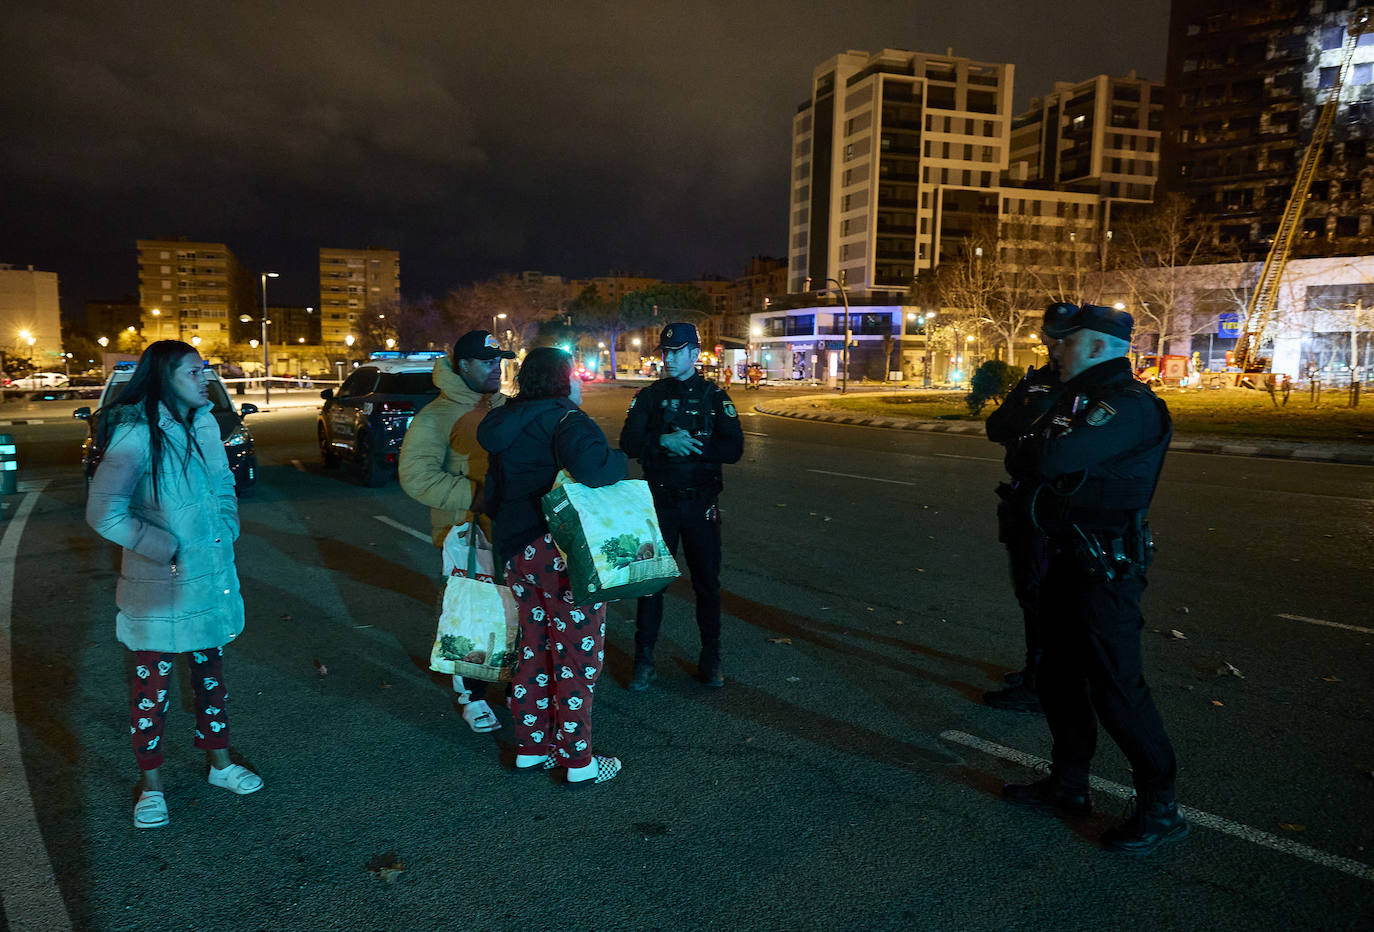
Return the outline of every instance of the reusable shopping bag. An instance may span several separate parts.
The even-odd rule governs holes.
[[[606,487],[591,488],[571,480],[563,473],[553,489],[540,500],[555,543],[565,556],[575,604],[581,605],[638,597],[662,591],[680,572],[662,537],[648,484],[642,480],[622,480]]]
[[[445,577],[445,590],[430,662],[431,670],[492,682],[509,681],[515,663],[518,632],[518,605],[510,589],[496,583],[494,575],[495,560],[492,547],[476,522],[451,528],[442,548]]]

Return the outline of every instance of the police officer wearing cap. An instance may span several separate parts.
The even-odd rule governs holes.
[[[743,435],[735,407],[726,392],[705,379],[695,368],[702,347],[694,325],[677,321],[663,328],[659,343],[667,375],[635,394],[620,436],[620,446],[630,457],[639,459],[651,490],[664,540],[675,556],[681,541],[696,600],[696,617],[701,639],[697,678],[709,686],[724,686],[720,647],[721,612],[720,593],[721,542],[718,497],[723,488],[722,465],[739,461],[743,450]],[[656,675],[653,654],[663,615],[664,597],[661,593],[638,599],[632,690],[645,690]]]
[[[1130,315],[1107,307],[1084,304],[1076,313],[1045,328],[1058,341],[1052,351],[1060,381],[1053,401],[1042,414],[1027,405],[1024,422],[1010,429],[1033,435],[1025,453],[1033,467],[1033,491],[1024,499],[1027,519],[1047,537],[1048,557],[1041,589],[1044,649],[1038,676],[1039,695],[1053,739],[1051,774],[1036,783],[1004,786],[1003,797],[1013,803],[1075,815],[1090,813],[1089,770],[1100,722],[1130,762],[1137,797],[1130,817],[1101,836],[1107,849],[1143,854],[1189,833],[1175,800],[1176,756],[1143,675],[1140,601],[1153,548],[1146,516],[1172,432],[1167,406],[1133,376],[1127,357],[1133,321]]]
[[[1007,548],[1014,593],[1022,613],[1025,644],[1025,665],[1020,671],[1005,673],[1006,688],[984,693],[983,702],[996,708],[1034,713],[1042,712],[1038,692],[1038,673],[1043,651],[1041,628],[1040,588],[1048,553],[1046,535],[1031,522],[1027,502],[1036,485],[1035,464],[1031,454],[1035,437],[1029,429],[1049,408],[1058,396],[1059,378],[1052,358],[1045,366],[1030,369],[986,422],[988,439],[1005,447],[1004,461],[1010,480],[999,484],[996,490],[1000,500],[997,509],[999,540]],[[1076,305],[1056,302],[1047,309],[1042,325],[1042,334],[1079,311]],[[1056,341],[1045,333],[1045,344],[1052,348]]]

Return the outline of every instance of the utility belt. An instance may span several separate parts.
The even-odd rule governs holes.
[[[719,486],[703,487],[671,487],[651,485],[651,492],[654,500],[676,503],[709,499],[716,497],[721,490]]]
[[[1153,561],[1156,550],[1148,520],[1143,510],[1131,513],[1125,528],[1119,532],[1109,531],[1085,530],[1076,523],[1068,525],[1068,534],[1057,534],[1054,541],[1057,551],[1062,555],[1068,555],[1087,576],[1109,582],[1138,575],[1143,576]]]

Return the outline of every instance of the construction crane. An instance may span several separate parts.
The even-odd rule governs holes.
[[[1339,108],[1341,91],[1361,35],[1374,31],[1374,9],[1363,7],[1353,11],[1343,44],[1340,63],[1319,116],[1291,193],[1258,280],[1247,304],[1244,328],[1237,342],[1234,361],[1243,373],[1257,362],[1262,341],[1274,312],[1281,282],[1301,220],[1311,184],[1316,172],[1326,140]]]

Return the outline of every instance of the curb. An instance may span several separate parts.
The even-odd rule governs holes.
[[[1374,448],[1355,447],[1350,445],[1320,445],[1295,442],[1242,442],[1204,438],[1194,439],[1176,439],[1170,443],[1170,450],[1190,453],[1320,462],[1374,467]],[[765,415],[854,426],[963,435],[984,436],[983,424],[888,418],[837,414],[826,411],[799,410],[790,406],[800,403],[812,403],[812,398],[828,400],[830,395],[791,398],[779,403],[754,405],[753,410]]]

